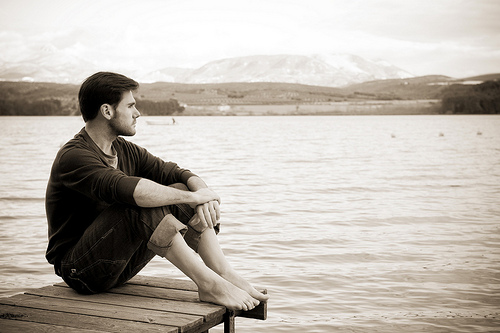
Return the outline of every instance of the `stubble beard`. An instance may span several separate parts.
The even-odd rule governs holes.
[[[136,134],[136,130],[134,126],[132,125],[128,125],[126,126],[117,120],[117,116],[113,117],[109,123],[110,128],[116,136],[133,136]]]

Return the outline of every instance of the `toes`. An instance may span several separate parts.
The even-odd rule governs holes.
[[[245,303],[247,307],[247,310],[244,311],[248,311],[254,309],[260,302],[257,300],[253,298],[249,299],[245,302]]]
[[[253,304],[251,303],[245,303],[244,311],[248,311],[254,308]]]

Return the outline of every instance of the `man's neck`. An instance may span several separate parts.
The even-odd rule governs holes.
[[[110,133],[108,128],[100,128],[103,126],[97,126],[99,124],[87,123],[85,127],[86,131],[90,137],[94,142],[105,154],[112,155],[112,145],[113,141],[118,137]]]

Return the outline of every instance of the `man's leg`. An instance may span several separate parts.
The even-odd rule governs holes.
[[[259,301],[251,296],[245,291],[224,279],[200,261],[196,255],[186,243],[181,234],[177,233],[173,238],[168,249],[165,253],[165,258],[167,259],[197,284],[199,293],[200,300],[223,305],[232,310],[243,310],[247,311],[252,309],[259,304]]]
[[[266,301],[268,296],[260,293],[234,271],[227,261],[220,247],[216,234],[219,229],[219,224],[213,229],[206,228],[200,229],[196,224],[193,228],[192,224],[197,222],[197,217],[189,206],[185,205],[177,205],[170,208],[174,216],[188,226],[188,230],[183,236],[182,242],[176,243],[174,250],[170,247],[164,251],[157,251],[160,255],[165,257],[195,282],[198,286],[201,300],[225,305],[225,301],[234,304],[228,307],[233,308],[235,303],[238,310],[239,308],[239,300],[243,299],[247,299],[247,293],[252,297],[250,307],[246,307],[242,306],[241,309],[249,309],[258,304],[258,301]],[[186,245],[195,251],[199,253],[205,264],[201,263],[199,259]],[[187,187],[181,184],[176,184],[171,186],[188,191]],[[229,292],[234,298],[224,296]],[[161,243],[153,237],[153,243]],[[241,296],[241,290],[246,292]],[[239,287],[234,290],[234,286]],[[213,282],[217,282],[216,286]]]
[[[220,246],[217,238],[214,229],[208,228],[202,232],[198,247],[198,253],[208,267],[223,278],[239,288],[245,291],[254,298],[260,301],[268,301],[269,296],[258,291],[252,286],[234,270],[227,260]]]
[[[136,274],[141,269],[154,257],[155,253],[148,248],[148,240],[153,231],[154,221],[161,221],[165,214],[164,209],[148,209],[142,210],[120,205],[112,205],[98,216],[92,225],[88,227],[78,242],[66,253],[61,262],[61,275],[66,283],[74,289],[81,293],[98,293],[123,283]],[[151,226],[144,222],[150,222]]]

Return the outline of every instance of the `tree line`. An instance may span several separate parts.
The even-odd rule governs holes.
[[[176,99],[171,99],[163,101],[154,101],[142,99],[137,99],[137,107],[141,114],[155,116],[169,115],[182,113],[186,107],[180,105]]]
[[[20,99],[4,99],[0,98],[0,115],[5,116],[9,116],[16,115],[14,116],[53,115],[65,115],[67,114],[66,110],[62,106],[62,102],[58,99],[48,99],[29,101],[24,100]]]
[[[500,81],[488,81],[477,85],[452,85],[443,91],[442,104],[442,113],[459,114],[500,114]]]
[[[0,97],[0,116],[39,116],[54,115],[58,116],[65,115],[79,115],[77,102],[74,100],[70,100],[51,98],[30,100],[26,98],[4,98]],[[142,115],[152,115],[157,116],[178,114],[184,112],[184,107],[180,105],[177,100],[173,99],[162,101],[154,101],[137,99],[137,107]]]
[[[79,115],[77,97],[77,86],[59,84],[12,82],[0,82],[0,116],[22,115],[27,116],[56,115]],[[477,85],[468,85],[454,84],[444,89],[439,95],[442,101],[440,113],[445,114],[500,114],[500,81],[488,81]],[[141,98],[137,98],[137,106],[142,115],[172,115],[181,113],[185,110],[176,99],[172,99],[155,101]],[[391,99],[400,99],[395,94]],[[241,98],[234,94],[233,98]]]

